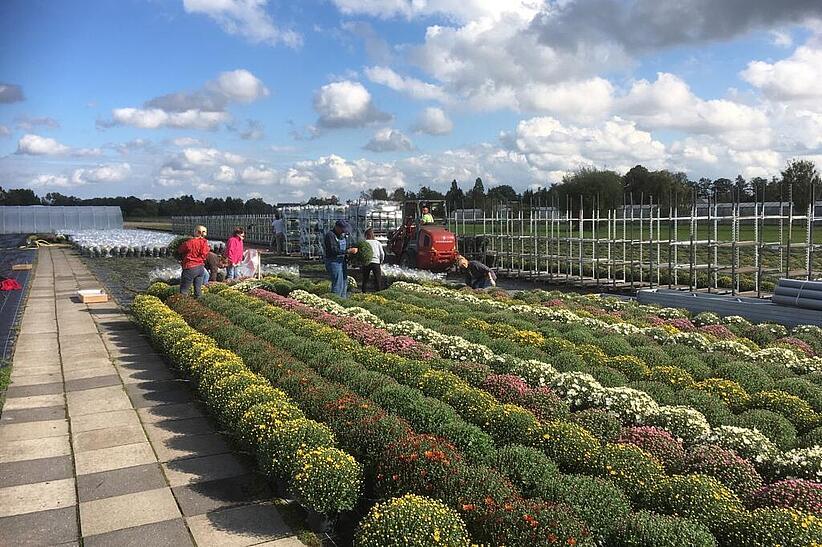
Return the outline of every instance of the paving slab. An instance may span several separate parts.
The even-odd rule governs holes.
[[[180,506],[184,516],[194,516],[214,511],[221,508],[258,502],[271,499],[273,494],[266,480],[262,477],[253,473],[241,476],[174,487],[172,490]]]
[[[45,319],[25,319],[24,317],[20,324],[21,331],[36,334],[57,334],[57,323],[53,318]]]
[[[95,375],[90,377],[73,379],[65,381],[65,391],[67,392],[88,390],[103,387],[118,386],[122,384],[120,378],[116,373],[104,375]],[[85,369],[97,371],[99,368],[93,369]]]
[[[75,479],[71,478],[0,488],[0,517],[4,517],[72,506],[76,504]]]
[[[2,531],[2,544],[12,546],[70,545],[79,537],[77,509],[76,505],[67,507],[0,518],[0,531]]]
[[[84,547],[144,547],[148,546],[155,547],[181,547],[194,545],[186,525],[182,519],[173,519],[129,528],[91,536],[84,537]]]
[[[0,425],[0,444],[4,442],[65,436],[69,435],[68,420],[50,420],[19,424],[12,423]]]
[[[19,347],[16,347],[13,359],[13,365],[15,368],[38,367],[53,365],[60,365],[60,356],[57,349],[43,350],[24,350]]]
[[[60,349],[58,339],[56,334],[24,334],[19,335],[15,344],[16,352],[29,353],[58,352]]]
[[[76,321],[68,325],[61,325],[59,331],[61,345],[68,342],[70,343],[74,341],[65,339],[69,338],[77,338],[78,340],[84,337],[89,337],[91,343],[96,344],[100,343],[97,327],[93,320],[89,319],[84,321]],[[91,337],[97,337],[96,339]]]
[[[222,454],[210,456],[177,460],[161,464],[171,487],[180,486],[207,481],[241,476],[249,473],[250,467],[233,454]]]
[[[155,463],[148,464],[84,475],[77,477],[78,498],[80,502],[89,501],[167,487],[166,481],[159,464]]]
[[[105,377],[118,374],[117,373],[116,369],[112,363],[108,362],[95,367],[85,368],[77,370],[68,370],[64,371],[64,377],[67,385],[70,381],[90,378]]]
[[[0,420],[0,424],[13,423],[22,423],[48,420],[61,419],[66,417],[66,410],[65,406],[54,406],[34,409],[10,410],[4,409]]]
[[[37,459],[47,457],[63,456],[72,454],[68,435],[59,437],[52,437],[40,439],[32,439],[13,441],[7,441],[0,444],[0,463]]]
[[[116,410],[121,410],[133,408],[131,403],[121,386],[113,386],[80,391],[74,391],[66,393],[69,416],[72,417]]]
[[[11,380],[17,380],[21,378],[27,378],[32,376],[55,375],[59,379],[62,368],[59,363],[55,363],[49,364],[23,366],[13,365],[11,376]]]
[[[154,442],[153,446],[160,462],[168,462],[174,460],[211,455],[228,453],[231,452],[231,447],[224,437],[218,434],[205,434],[203,435],[185,435],[173,437],[160,442]]]
[[[69,327],[61,326],[59,337],[61,348],[61,352],[70,351],[76,348],[87,348],[91,347],[102,346],[102,340],[92,319],[87,319],[89,333],[68,333]],[[78,327],[76,322],[71,329],[75,331]]]
[[[133,383],[141,383],[150,380],[171,380],[176,378],[175,374],[166,367],[164,366],[153,369],[124,369],[118,367],[121,377],[122,382],[127,385]]]
[[[112,427],[127,427],[141,424],[134,409],[126,409],[115,411],[78,416],[71,419],[71,426],[73,434],[100,429],[104,429]]]
[[[169,420],[151,423],[144,423],[143,426],[152,444],[156,444],[164,442],[172,438],[187,435],[200,435],[217,432],[216,426],[211,419],[205,417],[201,418],[193,418],[177,420]]]
[[[59,382],[45,383],[29,385],[21,385],[16,382],[13,382],[6,390],[6,396],[14,398],[42,395],[47,395],[62,394],[63,390],[63,383]]]
[[[143,408],[174,404],[194,402],[194,398],[190,390],[187,386],[183,386],[163,391],[129,393],[128,395],[132,403],[135,408]]]
[[[175,500],[168,487],[80,503],[80,525],[83,536],[89,536],[182,517]]]
[[[167,420],[185,419],[206,416],[203,411],[193,404],[187,403],[181,404],[174,404],[143,408],[138,408],[137,411],[141,420],[145,423],[152,423]]]
[[[0,463],[0,487],[14,486],[39,482],[65,479],[74,477],[73,459],[70,455],[18,461],[6,463]]]
[[[299,540],[296,536],[291,536],[278,539],[273,541],[256,544],[254,547],[305,547],[305,544]]]
[[[3,408],[10,410],[30,409],[48,407],[59,406],[65,404],[65,400],[62,392],[57,394],[25,396],[21,397],[8,397],[5,402]]]
[[[72,437],[73,448],[75,453],[126,445],[147,442],[145,434],[141,425],[134,425],[130,426],[120,426],[75,433]]]
[[[276,508],[269,504],[259,504],[226,509],[201,515],[185,518],[198,545],[219,545],[223,547],[243,547],[277,539],[291,535],[290,529],[286,526]]]
[[[100,346],[80,347],[68,350],[61,351],[61,355],[64,367],[73,368],[80,368],[74,363],[86,363],[92,361],[110,361],[109,355],[101,342]]]
[[[149,442],[130,444],[74,453],[77,476],[87,474],[153,463],[157,461]]]

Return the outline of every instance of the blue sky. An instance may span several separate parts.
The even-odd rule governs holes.
[[[687,172],[690,177],[775,176],[792,157],[822,160],[822,7],[802,0],[748,2],[744,8],[703,0],[664,2],[648,0],[315,0],[153,0],[85,1],[7,0],[0,5],[0,185],[79,195],[229,195],[285,201],[329,194],[351,197],[371,187],[445,188],[454,177],[467,188],[478,175],[489,184],[509,184],[518,189],[555,183],[568,171],[591,165],[624,171],[636,164]]]

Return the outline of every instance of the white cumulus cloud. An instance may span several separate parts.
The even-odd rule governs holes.
[[[119,125],[127,125],[144,129],[155,129],[163,127],[190,129],[210,130],[230,121],[231,117],[226,108],[233,103],[249,103],[267,96],[271,93],[256,76],[244,68],[220,73],[216,79],[208,82],[200,89],[190,92],[176,92],[156,97],[147,101],[140,107],[125,107],[113,109],[111,121],[101,120],[97,125],[103,128]]]
[[[245,158],[234,153],[226,152],[213,148],[196,147],[198,148],[187,148],[182,151],[182,156],[187,163],[197,166],[217,165],[221,163],[240,164],[244,162]]]
[[[767,98],[777,101],[819,102],[822,98],[822,38],[796,49],[790,57],[773,63],[762,61],[752,61],[741,73],[742,78],[763,92]]]
[[[347,15],[367,15],[384,18],[401,17],[409,19],[437,15],[441,15],[457,21],[468,21],[480,18],[487,18],[498,21],[504,14],[517,14],[521,16],[533,17],[547,3],[543,0],[332,0],[341,12]]]
[[[358,82],[344,80],[322,86],[314,96],[314,109],[319,114],[318,125],[325,128],[361,127],[370,123],[389,120],[390,116],[380,111],[374,106],[371,95],[365,87]]]
[[[640,162],[650,168],[663,168],[666,157],[666,149],[663,143],[654,139],[650,133],[637,129],[636,124],[616,117],[594,127],[566,125],[551,117],[537,117],[519,122],[513,135],[506,136],[506,140],[512,143],[513,149],[525,155],[531,165],[545,171],[570,171],[582,166],[591,165],[617,170],[626,170]]]
[[[131,172],[131,167],[129,163],[113,164],[99,165],[95,167],[77,169],[72,173],[71,182],[75,185],[80,185],[92,183],[113,183],[125,181]]]
[[[100,156],[104,152],[99,148],[73,148],[63,144],[52,138],[31,134],[26,134],[19,139],[16,154],[20,155],[43,156],[67,156],[69,155],[79,157]]]
[[[60,143],[54,139],[49,137],[44,137],[32,134],[26,134],[19,139],[18,143],[17,154],[36,155],[64,155],[70,152],[70,147]]]
[[[167,112],[159,108],[147,109],[127,107],[114,109],[112,113],[114,124],[127,125],[145,129],[155,129],[163,127],[194,129],[213,129],[230,118],[227,112],[210,112],[192,109],[181,112]]]
[[[261,98],[269,95],[269,91],[263,83],[257,77],[247,70],[243,69],[238,69],[233,71],[224,72],[219,75],[215,82],[212,83],[213,88],[225,96],[228,100],[243,103],[249,103]]]
[[[232,35],[239,35],[254,43],[265,43],[271,45],[282,43],[291,47],[298,47],[303,42],[300,34],[292,30],[281,28],[275,24],[266,11],[268,0],[183,0],[183,5],[186,12],[206,15],[218,23],[225,32]]]
[[[237,180],[237,176],[236,171],[233,167],[225,165],[221,165],[218,169],[213,178],[216,182],[225,183],[231,183]]]
[[[382,128],[376,132],[370,140],[363,148],[375,152],[406,151],[414,150],[414,146],[408,137],[398,130],[390,128]]]
[[[650,130],[667,129],[678,130],[694,134],[717,135],[736,147],[747,146],[757,147],[768,144],[770,137],[769,118],[762,109],[726,99],[705,100],[696,96],[682,79],[672,74],[660,73],[655,81],[640,80],[634,83],[627,95],[618,99],[615,106],[617,113],[636,122],[641,128]]]
[[[390,68],[381,66],[366,67],[364,73],[372,82],[386,86],[393,90],[403,93],[415,99],[422,100],[434,100],[444,102],[448,100],[448,96],[441,87],[430,83],[424,82],[418,79],[402,76]]]
[[[414,126],[415,131],[432,135],[445,135],[450,133],[453,129],[453,123],[442,109],[437,107],[428,107],[423,110],[419,116]]]

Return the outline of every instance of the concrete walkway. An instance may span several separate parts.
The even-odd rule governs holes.
[[[177,379],[115,303],[84,305],[70,298],[78,289],[99,287],[99,283],[71,250],[42,248],[13,361],[12,381],[0,422],[0,545],[115,545],[119,546],[254,545],[301,546],[270,501],[271,492],[249,463],[231,452],[226,441],[195,402],[186,382]]]

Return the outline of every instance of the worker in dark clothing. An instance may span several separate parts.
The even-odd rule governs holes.
[[[475,289],[483,289],[495,286],[496,276],[492,269],[481,262],[476,260],[469,260],[463,256],[458,256],[456,264],[458,268],[466,277],[466,285]]]
[[[347,255],[358,253],[357,247],[349,247],[347,235],[350,231],[350,224],[344,220],[338,220],[332,229],[327,231],[324,237],[324,253],[325,265],[331,281],[332,287],[332,292],[343,298],[347,298],[347,266],[346,259]]]
[[[213,252],[209,252],[205,261],[206,277],[203,283],[207,283],[211,281],[223,281],[219,276],[219,270],[226,267],[225,259]]]

